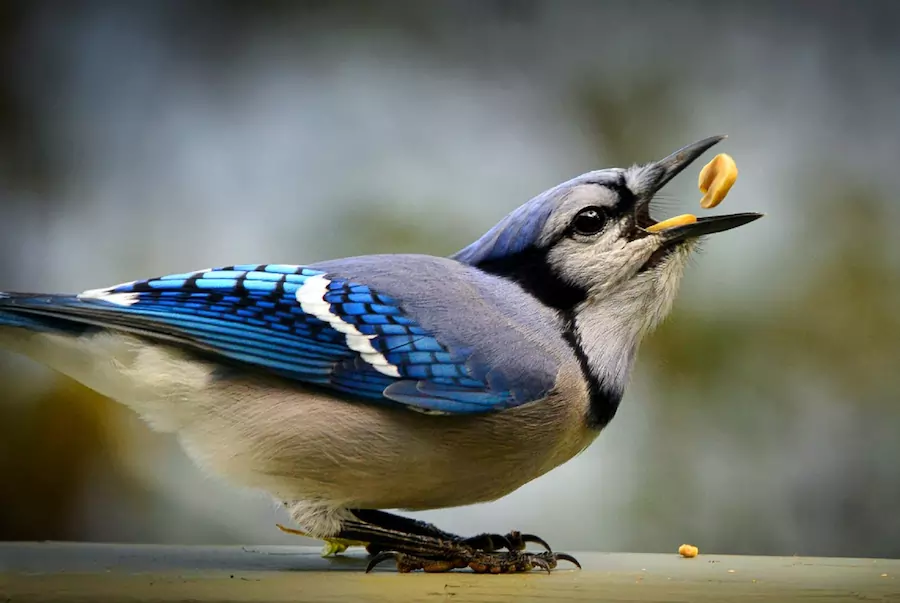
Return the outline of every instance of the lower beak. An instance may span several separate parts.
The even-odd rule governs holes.
[[[698,218],[696,222],[670,228],[657,233],[667,243],[672,243],[728,230],[745,225],[762,217],[762,213],[744,213]]]

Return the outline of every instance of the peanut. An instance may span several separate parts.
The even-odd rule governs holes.
[[[697,219],[695,215],[689,214],[685,214],[664,220],[646,228],[646,232],[655,233],[668,229],[688,224],[696,223]]]
[[[736,164],[732,157],[724,153],[717,155],[703,167],[699,175],[698,187],[704,195],[700,203],[702,208],[709,209],[716,207],[724,199],[735,182],[738,174]]]
[[[698,547],[688,544],[682,544],[678,549],[678,553],[683,557],[688,558],[692,558],[696,557],[699,553]]]

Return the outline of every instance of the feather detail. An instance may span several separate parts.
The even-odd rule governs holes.
[[[482,363],[470,363],[471,349],[449,346],[420,325],[394,297],[384,295],[362,283],[342,279],[311,267],[280,265],[242,265],[177,274],[87,291],[77,296],[19,295],[0,297],[0,325],[78,333],[86,329],[109,329],[135,334],[145,338],[266,371],[304,383],[323,386],[351,398],[405,405],[420,410],[457,414],[494,411],[527,402],[535,397],[516,390],[503,377]]]

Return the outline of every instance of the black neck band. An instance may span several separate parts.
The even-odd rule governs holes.
[[[553,272],[547,261],[547,250],[532,248],[515,255],[481,263],[477,267],[484,271],[516,282],[527,292],[547,306],[555,309],[561,313],[564,319],[564,328],[563,337],[577,358],[582,374],[588,385],[589,397],[589,408],[586,422],[590,428],[600,430],[610,422],[616,413],[623,393],[606,384],[592,372],[575,326],[575,308],[587,298],[586,290],[566,282]]]

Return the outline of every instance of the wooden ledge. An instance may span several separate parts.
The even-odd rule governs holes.
[[[553,602],[567,600],[601,601],[821,601],[900,600],[900,560],[702,555],[690,560],[673,554],[572,553],[583,563],[583,571],[569,570],[566,563],[551,575],[537,572],[526,575],[483,576],[461,571],[445,574],[396,574],[389,563],[370,575],[361,573],[366,561],[361,551],[329,559],[320,558],[318,548],[271,546],[215,547],[54,543],[0,543],[0,602],[57,601],[102,603],[112,601],[290,601],[296,603],[308,601],[487,601],[504,600]]]

